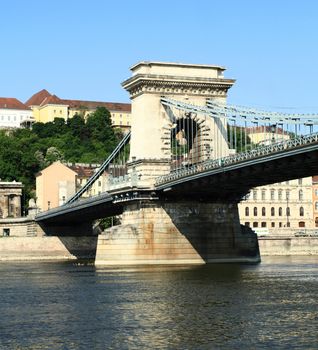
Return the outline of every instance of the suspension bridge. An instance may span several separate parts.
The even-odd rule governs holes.
[[[130,94],[132,102],[132,128],[84,187],[62,206],[37,215],[36,220],[48,234],[63,235],[86,235],[92,232],[92,221],[101,218],[121,215],[121,225],[112,227],[98,238],[97,263],[106,264],[200,263],[214,261],[259,261],[259,255],[256,236],[250,229],[240,226],[237,204],[253,187],[318,174],[318,114],[293,114],[273,112],[226,104],[227,93],[235,81],[223,77],[224,68],[219,66],[178,64],[155,62],[141,62],[131,68],[133,75],[122,84]],[[107,193],[84,199],[80,198],[105,171],[108,175]]]

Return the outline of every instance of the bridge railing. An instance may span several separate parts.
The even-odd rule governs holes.
[[[158,186],[184,177],[211,170],[224,167],[249,160],[268,155],[304,146],[309,144],[313,144],[318,142],[318,132],[310,135],[304,136],[300,136],[293,139],[288,140],[274,143],[270,145],[263,146],[259,146],[252,150],[212,160],[208,160],[198,164],[180,169],[177,170],[169,174],[158,177],[156,181],[156,186]]]

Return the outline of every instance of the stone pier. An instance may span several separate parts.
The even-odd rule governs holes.
[[[187,202],[181,203],[154,201],[147,200],[129,204],[125,208],[122,217],[122,224],[111,228],[99,236],[98,240],[95,265],[129,265],[152,264],[201,264],[213,262],[260,262],[257,238],[253,232],[242,228],[239,222],[237,204]]]

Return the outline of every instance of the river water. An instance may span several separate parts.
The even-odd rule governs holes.
[[[318,349],[318,257],[266,258],[258,265],[214,265],[191,267],[96,268],[91,265],[84,266],[72,263],[41,262],[23,263],[6,262],[0,264],[0,349],[190,349]]]

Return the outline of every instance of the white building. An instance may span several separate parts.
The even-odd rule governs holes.
[[[0,128],[18,128],[22,126],[26,126],[32,124],[34,120],[32,110],[24,104],[15,98],[8,98],[0,97]]]

